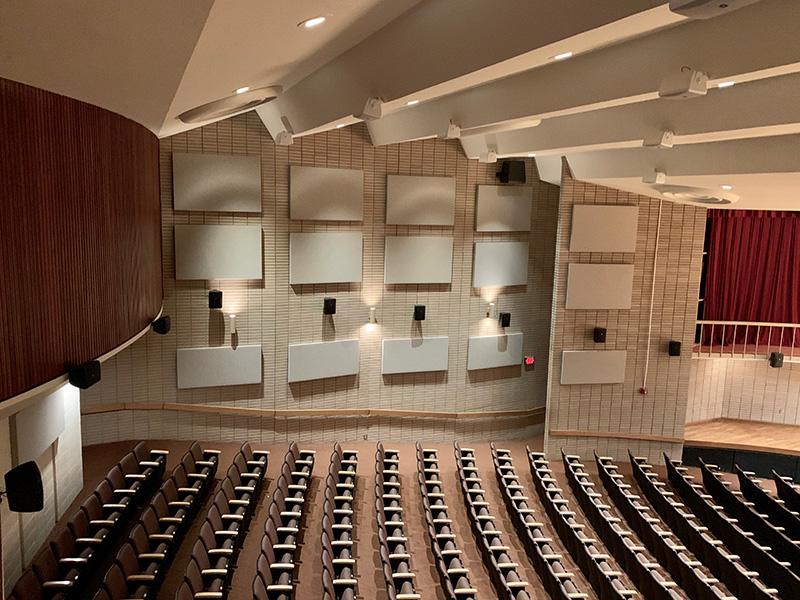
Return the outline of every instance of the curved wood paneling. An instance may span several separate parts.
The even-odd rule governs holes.
[[[158,314],[162,300],[160,208],[158,140],[149,130],[123,117],[100,108],[22,84],[0,79],[0,399],[6,399],[64,373],[73,366],[100,356],[137,334]]]

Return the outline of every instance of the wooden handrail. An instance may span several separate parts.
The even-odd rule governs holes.
[[[599,431],[567,430],[550,430],[549,435],[554,436],[583,437],[614,438],[620,439],[682,444],[685,440],[682,438],[661,436],[655,435],[634,433]]]

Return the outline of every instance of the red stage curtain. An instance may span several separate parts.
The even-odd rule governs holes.
[[[709,210],[710,238],[709,242],[704,320],[782,323],[800,323],[800,213],[791,212],[724,210]],[[712,337],[708,325],[704,332],[704,345],[713,339],[714,344],[751,343],[790,346],[800,346],[800,331],[793,337],[792,330],[781,331],[780,327],[747,328],[737,327],[736,333],[729,327],[725,332],[717,325]]]

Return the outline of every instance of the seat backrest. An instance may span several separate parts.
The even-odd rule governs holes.
[[[188,584],[184,581],[179,587],[176,593],[175,600],[194,600],[194,595],[191,590]]]
[[[233,465],[231,465],[226,472],[226,476],[231,482],[234,487],[238,487],[242,485],[240,474],[237,468]]]
[[[119,465],[116,465],[110,469],[105,478],[109,483],[112,490],[119,489],[127,489],[127,487],[123,473]]]
[[[116,557],[116,561],[123,573],[126,579],[132,575],[139,574],[141,571],[136,553],[130,542],[126,542],[120,549]]]
[[[190,452],[195,461],[199,461],[204,460],[204,455],[202,447],[198,441],[194,441],[191,445],[189,449],[189,454]]]
[[[214,497],[214,505],[217,507],[221,514],[228,514],[231,512],[228,503],[228,501],[224,493],[220,489]]]
[[[268,596],[265,584],[258,574],[254,577],[253,586],[253,596],[254,600],[268,600]],[[177,598],[175,600],[183,600]]]
[[[130,532],[129,541],[136,555],[149,552],[149,541],[143,525],[141,523],[137,523]]]
[[[265,535],[269,538],[270,542],[273,546],[276,544],[280,543],[275,523],[272,519],[268,518],[265,522]]]
[[[100,502],[96,495],[92,494],[85,498],[81,506],[81,507],[86,513],[89,520],[99,520],[104,518],[103,510]]]
[[[252,448],[249,442],[245,440],[240,448],[240,452],[245,458],[248,461],[254,460],[254,456]]]
[[[59,579],[59,569],[57,561],[50,547],[46,546],[35,555],[31,567],[38,578],[41,582],[52,581]]]
[[[192,473],[196,473],[197,471],[196,465],[193,456],[190,452],[186,452],[181,459],[180,463],[184,466],[187,474]]]
[[[68,526],[72,534],[75,539],[82,537],[91,537],[91,534],[88,520],[84,511],[80,509],[76,510],[68,520]]]
[[[107,504],[114,503],[114,495],[111,486],[107,480],[103,479],[96,487],[94,491],[94,494],[98,499],[101,504]]]
[[[177,501],[179,501],[179,496],[175,480],[171,477],[165,480],[162,484],[160,490],[164,497],[167,503]]]
[[[209,557],[205,546],[201,540],[197,539],[192,549],[191,556],[197,563],[201,571],[207,569],[211,568]]]
[[[94,594],[93,600],[112,600],[109,594],[105,588],[100,588],[95,595]]]
[[[77,554],[73,536],[68,527],[63,527],[57,531],[51,540],[50,545],[57,559],[73,557]]]
[[[138,461],[133,453],[130,452],[123,456],[123,457],[118,463],[120,468],[124,474],[128,474],[139,473],[140,468],[139,467]]]
[[[195,559],[190,557],[184,573],[184,581],[188,584],[191,592],[195,595],[205,590],[204,585],[200,569]]]
[[[265,585],[270,586],[273,582],[273,578],[271,568],[266,556],[264,554],[260,554],[257,560],[257,575],[264,581]]]
[[[230,478],[226,477],[221,481],[220,490],[225,496],[228,501],[236,499],[236,496],[233,483]]]
[[[118,564],[113,564],[106,574],[103,581],[105,587],[111,597],[115,600],[128,598],[128,591],[125,576]]]
[[[249,469],[246,460],[241,452],[238,452],[235,456],[232,464],[236,467],[239,473],[245,473],[249,472]]]
[[[143,512],[140,517],[140,522],[143,526],[148,536],[154,534],[161,533],[161,529],[156,515],[152,507],[148,506]]]
[[[132,451],[137,461],[147,461],[151,460],[149,448],[144,441],[139,441],[136,445]]]
[[[167,503],[166,499],[163,493],[159,490],[153,497],[151,501],[151,505],[156,514],[158,518],[166,517],[170,516],[170,512]]]
[[[177,488],[182,488],[189,487],[189,485],[186,468],[182,463],[179,463],[173,470],[171,477],[174,481]]]
[[[20,578],[16,583],[12,591],[12,597],[18,600],[42,600],[43,597],[41,585],[36,575],[32,569],[26,569]]]
[[[289,451],[295,459],[296,460],[300,458],[300,451],[298,443],[296,441],[292,441],[294,442],[291,442],[289,447]]]
[[[221,518],[221,514],[216,506],[212,504],[208,511],[206,519],[210,525],[213,531],[223,530],[224,526]]]

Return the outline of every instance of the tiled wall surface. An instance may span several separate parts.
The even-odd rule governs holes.
[[[497,167],[466,160],[457,141],[429,140],[375,148],[370,144],[365,126],[359,125],[301,138],[289,147],[276,147],[254,112],[161,140],[164,312],[172,317],[172,333],[162,337],[151,333],[103,364],[102,381],[83,394],[83,406],[127,402],[162,402],[262,409],[342,409],[375,408],[457,412],[523,410],[545,405],[548,345],[559,188],[538,181],[532,161],[526,159],[528,183],[533,185],[531,232],[492,234],[473,231],[477,184],[495,184]],[[295,439],[306,441],[373,439],[428,440],[520,438],[541,431],[541,424],[520,418],[452,420],[363,417],[339,418],[270,418],[195,412],[149,410],[112,412],[84,416],[84,443],[140,438],[250,439],[267,442]],[[261,156],[262,173],[262,214],[241,214],[172,211],[171,152],[194,152]],[[175,281],[173,229],[174,223],[260,225],[264,231],[264,281]],[[189,390],[176,389],[176,348],[229,345],[226,318],[218,311],[208,311],[207,291],[214,288],[224,291],[224,313],[237,313],[238,343],[263,345],[263,384]],[[364,170],[364,222],[317,222],[288,220],[289,164]],[[288,232],[359,231],[364,235],[362,284],[288,285]],[[456,178],[455,227],[385,225],[386,174],[451,176]],[[384,236],[388,235],[454,236],[453,279],[450,285],[383,285]],[[288,385],[287,381],[287,344],[360,337],[360,375]],[[535,371],[514,367],[466,372],[468,336],[499,333],[496,322],[485,318],[487,302],[496,299],[498,310],[512,312],[512,331],[524,332],[524,353],[537,357]],[[471,287],[473,241],[530,240],[528,284],[499,290],[476,290]],[[380,374],[381,338],[449,335],[450,355],[448,372],[386,376]],[[327,295],[337,298],[337,313],[331,323],[322,318],[322,299]],[[413,304],[427,305],[427,318],[418,329],[411,317]],[[366,325],[370,305],[377,307],[378,324],[371,332]]]
[[[663,201],[651,338],[647,395],[640,395],[648,347],[647,337],[659,201],[571,179],[565,166],[559,209],[559,238],[557,242],[552,334],[552,353],[546,428],[552,430],[615,432],[637,435],[682,438],[689,390],[692,343],[694,334],[705,222],[705,209]],[[604,204],[639,205],[638,238],[636,252],[631,254],[578,253],[568,251],[573,204]],[[634,264],[632,306],[630,310],[565,310],[567,265],[572,262]],[[561,386],[561,350],[593,350],[628,350],[624,384]],[[593,449],[622,458],[629,447],[657,461],[663,451],[679,459],[681,445],[676,443],[568,436],[549,436],[545,446],[549,453],[558,453],[562,447],[571,452],[585,454]],[[682,341],[681,357],[668,357],[667,345],[670,340]],[[595,327],[607,328],[607,343],[595,344],[591,336]]]
[[[693,361],[692,385],[690,389],[690,398],[687,421],[698,421],[716,418],[726,418],[800,425],[800,363],[784,363],[783,368],[771,368],[766,360],[757,361],[730,359],[704,359]]]

